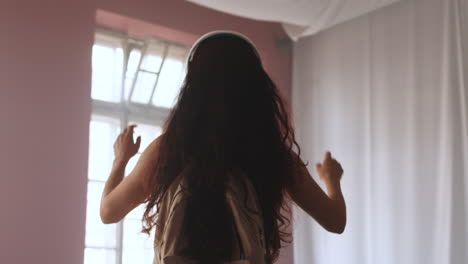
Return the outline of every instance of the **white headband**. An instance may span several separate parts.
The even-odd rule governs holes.
[[[200,44],[202,42],[205,40],[217,35],[228,35],[237,37],[243,39],[248,42],[251,46],[254,52],[260,61],[261,63],[261,59],[257,49],[254,43],[246,36],[238,32],[226,30],[215,30],[204,35],[197,40],[192,46],[189,53],[187,60],[187,65],[191,62],[195,53],[195,52]]]

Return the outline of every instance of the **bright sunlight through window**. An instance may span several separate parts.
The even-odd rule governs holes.
[[[103,188],[109,174],[114,156],[113,149],[113,143],[121,130],[130,124],[138,124],[134,134],[142,136],[141,146],[138,154],[131,159],[126,169],[126,176],[130,173],[144,149],[160,134],[162,125],[176,101],[185,72],[185,61],[189,48],[184,46],[155,39],[140,40],[121,34],[99,30],[96,34],[92,57],[92,90],[93,108],[90,125],[89,158],[85,253],[84,264],[119,264],[152,263],[153,257],[153,245],[154,233],[149,237],[141,232],[142,224],[143,206],[138,207],[133,211],[122,221],[116,224],[106,225],[102,224],[99,215],[99,205]]]

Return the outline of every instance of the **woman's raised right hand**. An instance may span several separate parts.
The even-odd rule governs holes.
[[[328,186],[330,184],[333,185],[338,184],[340,181],[343,174],[343,170],[340,163],[332,157],[331,153],[330,152],[326,152],[324,157],[324,161],[321,163],[317,163],[315,167],[318,174],[321,180],[325,182]]]

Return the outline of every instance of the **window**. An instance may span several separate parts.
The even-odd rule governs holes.
[[[130,173],[144,149],[161,133],[163,123],[174,105],[185,73],[185,60],[190,48],[173,43],[154,39],[140,40],[121,34],[99,30],[96,34],[92,58],[92,97],[93,107],[90,126],[89,159],[87,206],[85,250],[85,264],[115,264],[152,263],[154,233],[149,237],[141,232],[141,218],[143,214],[144,207],[140,206],[133,211],[122,221],[116,224],[106,225],[102,224],[99,215],[99,205],[103,188],[111,169],[113,158],[113,143],[120,132],[130,124],[138,124],[134,134],[143,136],[139,153],[130,160],[125,173]]]

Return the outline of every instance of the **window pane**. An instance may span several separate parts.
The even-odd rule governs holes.
[[[127,164],[126,168],[125,169],[125,175],[127,176],[132,172],[135,167],[137,162],[142,154],[138,153],[132,157]]]
[[[177,97],[179,93],[181,85],[185,76],[185,70],[184,66],[186,55],[187,50],[186,49],[174,46],[171,46],[169,50],[167,58],[164,63],[161,71],[159,80],[156,88],[155,93],[152,99],[153,104],[161,107],[172,108],[176,102]]]
[[[147,70],[153,72],[159,72],[162,60],[162,56],[158,55],[155,55],[147,54],[143,60],[141,69]]]
[[[125,219],[123,223],[123,245],[124,249],[126,248],[131,249],[135,248],[136,249],[153,249],[154,229],[151,233],[149,237],[147,234],[141,232],[142,224],[141,220]]]
[[[127,70],[125,82],[125,99],[128,100],[128,97],[130,92],[131,86],[132,88],[134,78],[137,70],[141,55],[141,50],[139,49],[133,49],[130,53],[129,59],[127,67]]]
[[[154,232],[152,232],[150,236],[141,232],[142,225],[141,220],[137,220],[125,219],[123,229],[124,229],[123,240],[123,263],[152,263],[153,257],[153,246]]]
[[[145,205],[147,204],[141,204],[129,213],[125,218],[125,219],[136,220],[141,222],[142,218],[143,215],[145,210]]]
[[[134,168],[138,160],[143,152],[149,145],[152,142],[159,136],[160,136],[162,132],[162,128],[159,126],[144,124],[136,122],[129,122],[129,124],[135,124],[139,125],[135,128],[135,132],[134,136],[135,140],[138,136],[141,136],[141,143],[140,148],[138,152],[135,156],[130,159],[125,170],[125,174],[128,175]]]
[[[97,44],[93,45],[92,62],[92,98],[95,99],[112,102],[119,102],[121,94],[121,83],[123,63],[123,49],[119,47],[106,46]]]
[[[163,129],[159,126],[144,124],[136,122],[130,122],[130,124],[135,124],[139,125],[135,128],[135,138],[139,135],[141,135],[141,143],[139,151],[141,153],[148,147],[150,143],[154,141],[157,137],[161,135]]]
[[[116,251],[114,250],[103,249],[85,248],[84,264],[116,264]]]
[[[95,116],[93,116],[90,126],[89,158],[88,173],[89,179],[104,181],[108,178],[111,168],[114,156],[113,147],[114,142],[118,135],[120,130],[119,120],[108,118],[102,118]]]
[[[122,263],[124,264],[145,263],[153,263],[154,253],[154,249],[139,249],[135,250],[131,249],[124,249],[122,259]]]
[[[137,122],[129,122],[129,124],[135,124],[139,125],[135,129],[135,138],[141,134],[142,139],[139,151],[139,153],[132,157],[128,164],[126,168],[126,175],[128,175],[134,168],[138,160],[141,156],[141,153],[147,148],[149,144],[153,141],[159,136],[160,136],[162,132],[162,128],[159,126],[144,124]],[[144,211],[144,205],[140,205],[132,211],[127,215],[126,219],[132,219],[141,221],[142,216]]]
[[[127,66],[127,74],[129,77],[133,77],[133,75],[137,70],[141,55],[141,50],[139,49],[132,49],[130,53],[129,60]]]
[[[145,56],[142,62],[141,69],[154,72],[159,72],[161,66],[162,58],[164,55],[164,51],[166,46],[167,45],[162,42],[156,41],[154,40],[149,42],[145,55]]]
[[[131,77],[126,77],[125,82],[125,100],[128,100],[131,88],[133,84],[133,77],[129,78]]]
[[[91,247],[98,247],[115,248],[117,244],[116,241],[116,233],[117,229],[116,224],[104,225],[101,221],[99,212],[101,195],[104,188],[104,183],[89,181],[88,184],[87,205],[86,228],[86,246]]]
[[[151,95],[154,85],[156,81],[157,75],[152,73],[143,72],[139,72],[137,78],[137,80],[131,99],[132,102],[147,104],[150,100]]]

